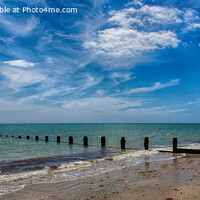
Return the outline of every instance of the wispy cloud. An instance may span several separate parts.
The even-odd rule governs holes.
[[[187,106],[198,104],[200,103],[200,98],[198,98],[194,101],[190,101],[186,103],[186,107]]]
[[[100,83],[102,79],[103,78],[98,76],[94,76],[88,73],[84,74],[83,84],[82,85],[80,89],[80,90],[84,90],[94,86]]]
[[[60,100],[57,100],[69,94],[74,93],[79,89],[77,88],[68,86],[54,87],[50,87],[46,86],[48,87],[40,87],[38,90],[40,91],[36,94],[21,98],[20,101],[21,102],[23,102],[27,104],[31,104],[35,102],[35,103],[42,102],[47,102],[52,105],[60,104]]]
[[[80,110],[78,111],[93,112],[108,112],[113,111],[126,109],[132,107],[137,107],[142,105],[143,104],[142,100],[132,100],[120,98],[108,97],[89,97],[91,98],[86,98],[82,99],[69,101],[63,102],[62,107],[63,108],[67,110],[71,110],[75,111]]]
[[[130,112],[139,112],[147,114],[151,114],[150,115],[154,113],[154,114],[157,113],[161,113],[165,114],[170,113],[176,113],[188,111],[188,109],[174,109],[167,106],[157,106],[159,107],[155,107],[141,108],[134,108],[127,110]]]
[[[29,67],[31,67],[35,66],[36,63],[28,62],[23,59],[19,59],[21,60],[14,60],[8,61],[4,61],[4,64],[7,64],[11,66],[24,67],[24,68]]]
[[[158,90],[169,87],[177,85],[180,83],[180,79],[175,79],[173,80],[172,80],[168,82],[162,83],[158,82],[156,83],[152,86],[151,87],[147,87],[135,88],[125,92],[125,93],[130,94],[137,93],[141,93],[150,92]]]
[[[115,72],[111,74],[110,73],[110,77],[117,85],[121,83],[121,82],[125,82],[131,79],[132,79],[134,78],[130,76],[132,76],[132,73],[128,72],[130,73]]]
[[[0,122],[24,122],[25,118],[27,122],[75,122],[134,122],[173,122],[174,119],[179,120],[178,121],[182,119],[184,115],[189,110],[185,109],[175,109],[165,106],[144,108],[140,107],[145,103],[140,100],[130,100],[121,98],[117,99],[117,98],[102,97],[102,98],[93,97],[81,100],[67,101],[65,103],[63,102],[62,108],[54,107],[50,107],[46,105],[41,106],[33,104],[28,104],[24,100],[16,100],[14,104],[13,101],[9,101],[0,99],[0,112],[5,114],[1,116]]]
[[[138,0],[132,0],[134,1],[130,1],[124,5],[129,6],[133,5],[138,6],[138,5],[141,6],[143,5],[142,1]]]
[[[102,90],[97,90],[96,93],[98,96],[103,96],[104,95],[104,91]]]
[[[17,21],[11,18],[7,17],[1,17],[0,20],[0,27],[3,27],[5,31],[6,29],[7,31],[7,32],[14,35],[15,36],[23,37],[27,35],[32,32],[32,30],[36,28],[39,23],[39,21],[36,17],[32,16],[25,21],[23,20]]]
[[[36,71],[30,70],[25,70],[21,68],[6,67],[2,67],[0,70],[0,74],[3,75],[4,79],[2,83],[3,86],[4,84],[4,87],[10,88],[15,90],[18,91],[23,87],[32,85],[40,82],[44,80],[45,78],[45,76],[40,73]]]

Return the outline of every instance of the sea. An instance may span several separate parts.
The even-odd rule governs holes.
[[[195,149],[200,149],[200,123],[162,123],[103,123],[50,123],[42,124],[38,124],[0,124],[0,195],[20,189],[29,184],[45,182],[67,181],[82,177],[92,176],[125,167],[129,165],[136,165],[148,161],[148,162],[155,161],[173,159],[173,154],[160,154],[159,150],[172,151],[172,138],[178,137],[178,147],[190,148]],[[149,151],[144,151],[144,138],[149,137]],[[122,150],[120,146],[120,139],[125,136],[126,144],[126,149]],[[103,135],[106,139],[106,146],[101,148],[101,138]],[[88,136],[88,146],[83,146],[83,137]],[[73,136],[73,145],[69,144],[69,136]],[[45,136],[49,136],[49,141],[45,142]],[[60,136],[60,143],[57,142],[57,136]],[[39,140],[34,139],[38,136]]]

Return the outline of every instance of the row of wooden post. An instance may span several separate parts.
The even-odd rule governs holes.
[[[196,154],[200,154],[200,149],[190,149],[178,148],[178,142],[177,138],[173,138],[173,153],[185,153]],[[121,147],[121,149],[126,149],[126,141],[125,137],[121,137],[120,143]],[[149,149],[149,138],[147,137],[145,137],[144,142],[144,149],[147,150]],[[106,140],[105,136],[102,136],[101,139],[101,146],[104,147],[106,146]],[[89,137],[85,136],[83,138],[83,144],[86,148],[88,145],[88,138]],[[72,145],[73,143],[73,136],[69,136],[69,144]],[[57,136],[57,143],[60,143],[61,141],[61,137],[59,136]],[[49,137],[47,136],[45,136],[45,142],[47,142],[49,141]],[[39,141],[39,136],[35,136],[35,140],[38,141]],[[29,140],[30,138],[30,136],[26,136],[26,139]],[[17,137],[20,139],[23,137],[19,136]],[[170,152],[168,151],[159,151],[162,152]],[[3,136],[1,135],[0,135],[1,138]],[[8,137],[8,135],[4,136],[7,137]],[[12,138],[14,137],[16,136],[12,136]]]
[[[178,142],[177,138],[173,138],[173,153],[200,153],[200,150],[184,149],[182,149],[178,148]],[[126,141],[125,137],[121,137],[120,143],[121,147],[121,149],[126,149]],[[145,137],[144,142],[144,149],[147,150],[149,149],[149,138],[147,137]],[[106,146],[106,140],[105,136],[102,136],[101,139],[101,146],[104,147]],[[88,145],[88,138],[89,137],[85,136],[83,138],[83,144],[86,148]],[[69,136],[69,144],[73,145],[73,136]],[[59,136],[57,136],[57,143],[60,143],[61,141],[61,137]],[[49,142],[49,137],[47,136],[45,136],[45,142]],[[35,136],[35,140],[38,141],[39,141],[39,136]],[[30,136],[26,136],[26,139],[29,140],[30,138]],[[19,136],[17,137],[20,139],[23,137]],[[1,135],[0,135],[1,138],[3,136]],[[8,137],[8,135],[5,136]],[[13,135],[12,137],[14,137]]]
[[[121,149],[126,149],[126,141],[125,137],[121,137],[120,143],[121,147]],[[147,150],[149,149],[149,138],[147,137],[145,137],[144,142],[144,149]],[[106,146],[106,138],[107,137],[103,136],[101,138],[101,146],[104,147]],[[88,138],[89,137],[85,136],[83,138],[83,144],[84,146],[88,146]],[[69,144],[73,144],[73,136],[69,136]],[[57,136],[57,143],[60,143],[61,141],[61,137],[59,136]],[[47,136],[45,136],[45,142],[49,142],[49,137]],[[39,141],[39,136],[35,136],[35,140],[38,141]],[[29,140],[30,138],[30,136],[26,136],[26,139]],[[17,137],[20,139],[23,137],[19,136]],[[8,137],[7,134],[6,137]],[[0,136],[2,136],[1,134]],[[14,137],[13,135],[12,137]]]

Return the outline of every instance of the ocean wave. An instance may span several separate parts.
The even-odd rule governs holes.
[[[155,150],[148,151],[142,150],[135,151],[123,151],[116,154],[112,156],[108,156],[103,158],[87,160],[88,161],[79,161],[54,165],[50,167],[45,167],[44,169],[40,170],[25,172],[14,174],[0,175],[0,194],[4,194],[15,190],[21,188],[26,184],[47,183],[53,183],[62,181],[66,181],[75,180],[81,178],[90,177],[115,170],[122,169],[128,166],[133,166],[141,164],[141,163],[159,161],[173,159],[173,154],[162,154]]]

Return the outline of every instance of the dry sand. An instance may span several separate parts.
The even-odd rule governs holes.
[[[132,166],[102,174],[97,176],[71,181],[43,184],[38,184],[28,185],[21,190],[0,196],[0,200],[59,200],[63,199],[68,200],[79,200],[83,199],[96,200],[106,199],[115,200],[121,199],[130,200],[173,200],[200,200],[200,155],[190,155],[180,158],[176,158],[176,154],[174,154],[174,160],[149,163],[148,160],[144,163],[138,166]]]

